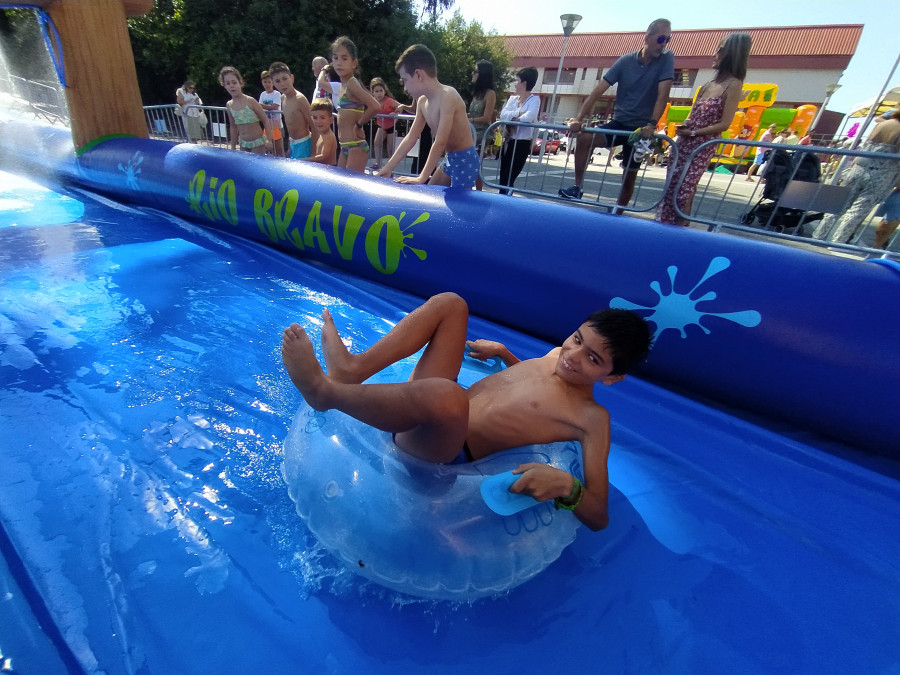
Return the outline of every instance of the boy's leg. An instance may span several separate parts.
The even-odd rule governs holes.
[[[312,344],[303,329],[295,323],[284,330],[282,349],[283,361],[292,381],[310,406],[317,410],[338,409],[366,424],[396,435],[396,441],[399,447],[410,454],[429,461],[448,462],[458,455],[467,435],[468,419],[468,399],[465,391],[453,381],[440,377],[417,379],[403,383],[377,384],[348,384],[336,382],[324,374],[316,358]]]
[[[468,306],[461,297],[453,293],[442,293],[431,298],[406,316],[392,328],[390,332],[362,353],[350,354],[340,338],[330,313],[322,312],[325,321],[322,332],[322,344],[329,378],[337,382],[357,384],[388,366],[413,354],[424,346],[426,347],[413,372],[411,379],[442,378],[453,380],[457,377],[464,353],[468,318]]]

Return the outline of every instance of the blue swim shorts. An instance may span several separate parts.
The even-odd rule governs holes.
[[[444,172],[451,178],[451,187],[470,189],[474,187],[479,173],[480,159],[474,145],[463,150],[447,153],[444,165]]]
[[[900,189],[894,188],[886,199],[878,208],[875,215],[884,219],[890,222],[900,220]]]
[[[302,159],[309,158],[312,154],[312,144],[311,135],[299,140],[290,139],[291,159]]]

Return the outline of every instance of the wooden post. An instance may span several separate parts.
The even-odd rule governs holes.
[[[123,134],[146,138],[148,133],[138,86],[135,65],[126,23],[126,5],[130,14],[142,14],[152,7],[153,2],[131,2],[123,4],[122,0],[46,0],[39,3],[45,7],[59,32],[66,79],[66,93],[74,145],[76,152],[95,139],[112,134]]]

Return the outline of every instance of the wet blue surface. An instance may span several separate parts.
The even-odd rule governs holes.
[[[900,668],[900,537],[900,490],[895,478],[635,379],[595,392],[613,416],[611,526],[600,534],[581,529],[574,543],[543,573],[507,595],[466,605],[416,600],[382,589],[343,569],[321,549],[298,519],[281,477],[282,443],[300,400],[279,363],[282,326],[296,320],[318,337],[320,309],[329,306],[351,348],[370,344],[419,300],[159,213],[131,209],[79,192],[41,193],[38,186],[17,186],[35,206],[0,210],[0,255],[0,518],[6,537],[0,646],[19,672],[61,672],[75,660],[87,672],[234,672],[244,669],[282,673],[416,673],[588,671],[643,673],[890,673]],[[550,345],[475,319],[469,334],[503,340],[521,357],[542,354]],[[59,639],[39,627],[51,620]]]

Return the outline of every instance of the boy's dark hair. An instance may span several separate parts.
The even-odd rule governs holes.
[[[270,66],[268,70],[269,75],[274,77],[274,75],[280,72],[284,72],[288,74],[292,74],[290,70],[286,63],[282,62],[273,62]]]
[[[538,72],[536,68],[532,67],[527,67],[520,69],[517,73],[517,78],[525,83],[527,91],[532,91],[537,82]]]
[[[647,358],[652,344],[652,333],[646,320],[635,312],[623,309],[609,308],[592,313],[585,321],[592,329],[605,339],[613,360],[612,375],[625,374]]]
[[[416,44],[407,48],[398,59],[395,65],[395,71],[399,73],[401,67],[405,69],[408,74],[412,75],[415,70],[421,70],[431,77],[437,78],[437,67],[436,58],[433,52],[426,46],[422,44]]]

